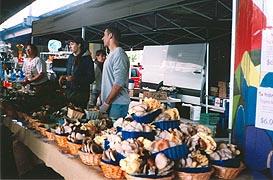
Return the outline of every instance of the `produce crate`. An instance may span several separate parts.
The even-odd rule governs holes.
[[[217,125],[219,120],[220,120],[220,114],[218,113],[201,113],[200,116],[200,124],[207,125]]]
[[[133,90],[129,90],[129,96],[132,97],[139,97],[139,94],[144,92],[149,90],[139,89],[131,89]]]
[[[84,113],[81,112],[70,108],[68,108],[67,117],[68,117],[72,119],[81,119],[83,117]]]
[[[212,137],[215,137],[217,128],[217,125],[203,125],[209,128],[212,132]]]
[[[159,100],[167,100],[167,92],[157,92],[145,91],[144,93],[143,91],[143,95],[144,99],[145,97],[149,98],[153,98]]]

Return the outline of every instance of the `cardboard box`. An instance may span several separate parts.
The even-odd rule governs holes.
[[[221,98],[226,98],[227,96],[227,92],[226,94],[227,90],[227,82],[221,81],[219,81],[218,84],[218,96]]]
[[[139,94],[145,92],[143,91],[147,91],[149,90],[139,89],[131,89],[133,90],[129,90],[129,96],[132,97],[139,97]]]
[[[220,89],[218,95],[220,98],[226,98],[227,96],[226,90],[224,89]]]
[[[226,88],[227,82],[222,81],[218,81],[218,87],[221,88]]]
[[[226,92],[226,88],[219,88],[219,93],[218,94],[220,95],[217,95],[221,98],[226,98],[227,94]]]
[[[210,93],[208,93],[212,96],[218,96],[218,87],[210,87]]]
[[[167,92],[156,92],[144,91],[143,94],[143,98],[147,97],[148,98],[152,98],[160,100],[167,100]]]

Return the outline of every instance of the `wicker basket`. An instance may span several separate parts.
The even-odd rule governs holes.
[[[28,116],[26,116],[25,120],[28,122],[33,126],[33,123],[38,120],[32,118]]]
[[[46,134],[47,128],[39,126],[39,129],[42,136],[48,136]]]
[[[85,114],[79,111],[74,110],[70,108],[68,108],[67,117],[71,118],[72,119],[81,119],[84,115]]]
[[[78,153],[82,162],[87,165],[96,166],[100,165],[100,158],[103,156],[100,154],[94,154],[82,152],[83,151],[79,150]]]
[[[122,171],[120,166],[116,166],[111,164],[104,163],[102,160],[100,163],[100,165],[102,169],[103,175],[108,178],[117,179],[123,179],[125,177],[124,173],[123,169]]]
[[[47,131],[45,131],[46,135],[49,140],[55,140],[55,134],[51,132]]]
[[[68,141],[67,142],[68,146],[71,154],[76,155],[77,155],[79,150],[82,146],[82,144],[78,144]]]
[[[213,165],[213,166],[215,169],[215,176],[216,176],[223,179],[232,179],[236,177],[237,177],[238,174],[244,169],[245,169],[245,165],[241,162],[239,168],[235,168],[225,167]]]
[[[37,121],[39,121],[31,117],[26,115],[25,119],[30,123],[32,124],[33,122]]]
[[[152,178],[140,177],[132,176],[128,174],[125,175],[125,176],[127,180],[156,180],[154,179],[163,180],[171,180],[175,177],[174,176],[173,174],[167,177],[161,177],[163,178],[156,177],[158,178]]]
[[[32,127],[38,131],[40,131],[39,126],[43,124],[39,121],[39,120],[31,118],[28,118],[28,122],[30,123]]]
[[[37,120],[32,122],[32,126],[38,131],[40,131],[40,126],[43,124],[39,121]]]
[[[215,171],[214,168],[211,168],[211,170],[207,172],[203,173],[194,173],[178,172],[177,170],[176,174],[178,178],[178,179],[183,180],[209,180],[213,172]]]
[[[67,136],[63,136],[56,134],[55,133],[55,138],[57,142],[57,145],[58,143],[59,147],[64,148],[64,147],[68,147],[68,143]]]

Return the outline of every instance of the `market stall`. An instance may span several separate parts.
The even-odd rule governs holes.
[[[266,117],[270,116],[269,112],[263,113],[256,105],[256,100],[261,100],[261,97],[257,97],[257,90],[265,90],[262,88],[268,88],[272,87],[261,82],[269,76],[272,70],[270,62],[268,68],[264,68],[266,63],[260,60],[265,56],[260,57],[259,52],[258,55],[255,53],[262,51],[262,35],[263,30],[269,30],[266,28],[271,27],[271,21],[267,21],[267,19],[272,19],[270,13],[267,14],[266,6],[261,6],[265,1],[254,1],[249,0],[244,3],[238,3],[240,12],[237,16],[236,7],[236,1],[233,1],[233,31],[232,43],[231,45],[233,50],[231,55],[232,59],[231,66],[231,75],[230,82],[231,98],[229,118],[229,129],[233,128],[233,141],[238,143],[242,147],[246,147],[247,150],[252,149],[253,143],[245,144],[244,140],[246,136],[252,140],[251,136],[247,136],[253,132],[256,134],[256,130],[258,131],[254,126],[257,122],[257,127],[265,129],[262,134],[270,137],[265,140],[268,144],[272,144],[272,129],[268,128],[265,124],[266,121],[256,121],[256,117],[261,119],[264,113]],[[260,156],[253,156],[254,153],[249,151],[247,154],[247,163],[251,165],[255,169],[258,162],[260,169],[268,169],[266,159],[270,157],[271,146],[269,146],[264,153],[258,155]],[[253,15],[253,17],[249,19],[249,14],[247,13],[249,9],[253,10],[253,14],[257,15],[259,18]],[[235,51],[235,33],[238,39],[236,46],[236,52]],[[247,135],[244,127],[248,126],[249,133]],[[260,63],[263,68],[261,73],[258,69],[260,69]],[[235,17],[238,17],[238,23],[235,22]],[[235,24],[238,24],[238,29],[235,29]],[[258,140],[260,136],[258,135],[254,137]],[[257,19],[261,19],[262,21],[257,22]],[[236,53],[236,59],[237,60],[233,61]],[[273,108],[267,106],[270,110]],[[45,23],[46,27],[49,24]],[[156,31],[158,29],[152,29]],[[39,36],[38,32],[36,36]],[[263,39],[265,43],[265,38],[263,38]],[[255,21],[251,20],[255,19]]]
[[[182,99],[182,102],[188,102],[194,98],[194,105],[200,105],[200,101],[208,113],[208,108],[219,109],[222,113],[225,109],[224,103],[219,103],[219,107],[215,108],[214,103],[217,96],[209,96],[209,77],[218,77],[218,75],[214,76],[209,74],[213,67],[205,72],[204,64],[208,65],[214,62],[208,59],[214,59],[215,50],[219,42],[229,49],[229,44],[224,42],[230,39],[229,35],[231,24],[231,1],[216,3],[211,1],[191,3],[184,1],[149,1],[149,3],[142,1],[117,1],[113,2],[107,1],[99,2],[95,1],[91,1],[74,8],[61,15],[57,14],[40,20],[33,23],[33,31],[34,43],[36,37],[52,37],[67,40],[70,35],[81,34],[86,41],[93,42],[100,42],[101,36],[101,31],[112,23],[123,31],[123,39],[121,45],[124,49],[142,49],[145,45],[149,46],[154,45],[173,45],[195,43],[202,43],[202,51],[192,51],[193,48],[189,48],[182,53],[177,50],[177,54],[168,54],[171,58],[176,56],[182,59],[189,54],[195,55],[200,54],[199,63],[193,62],[198,65],[198,69],[190,68],[190,72],[180,73],[188,68],[176,68],[176,71],[170,71],[170,74],[163,77],[154,75],[150,76],[155,68],[151,70],[146,67],[146,73],[151,72],[146,76],[160,81],[163,80],[168,85],[173,86],[177,82],[189,85],[195,84],[193,92],[187,88],[181,92],[177,98]],[[154,63],[160,64],[159,54],[154,53],[152,57],[149,57],[150,61]],[[198,23],[198,27],[202,33],[197,33],[191,28],[191,24]],[[191,80],[186,80],[189,75],[194,76],[193,79],[199,79],[196,84]],[[224,63],[219,63],[224,65],[219,71],[227,71],[227,78],[229,72]],[[164,66],[164,70],[157,68],[158,70],[167,73],[169,64],[174,62],[169,62],[168,66]],[[93,13],[97,14],[102,11],[111,13],[103,13],[103,16],[92,16]],[[206,79],[207,87],[203,88],[205,80],[203,75],[207,73]],[[223,97],[218,101],[228,101],[228,96]],[[198,95],[188,96],[188,91],[189,91]],[[75,24],[68,23],[71,19],[75,19]],[[207,63],[204,62],[205,53],[207,53]],[[228,118],[224,117],[227,125]],[[216,15],[217,19],[210,18]],[[91,16],[93,18],[81,18]],[[176,17],[184,17],[183,20]],[[229,129],[231,129],[231,123],[229,123]],[[219,13],[210,14],[214,11]],[[207,9],[214,9],[208,12]],[[81,13],[89,13],[85,15]],[[47,25],[50,24],[50,29]],[[209,25],[204,27],[204,24]],[[229,84],[227,79],[226,84]],[[215,19],[217,23],[213,22]]]
[[[102,174],[99,167],[93,167],[87,166],[82,163],[79,158],[76,158],[72,156],[62,153],[56,143],[47,139],[47,138],[42,136],[38,131],[34,131],[26,128],[22,125],[20,120],[16,121],[9,118],[5,118],[2,122],[6,126],[13,132],[15,137],[25,145],[39,158],[49,167],[53,169],[61,175],[67,180],[71,180],[86,179],[84,180],[93,179],[107,179]]]
[[[14,137],[25,145],[48,166],[52,168],[66,179],[92,179],[95,177],[101,179],[105,177],[110,178],[163,178],[172,179],[175,175],[179,179],[190,176],[208,179],[213,175],[224,178],[235,178],[245,167],[241,162],[240,154],[240,150],[234,145],[223,143],[217,144],[214,138],[215,130],[209,128],[196,122],[183,119],[176,108],[171,108],[165,109],[161,102],[152,98],[145,98],[142,103],[130,107],[129,112],[129,116],[125,118],[120,118],[114,121],[100,117],[98,111],[94,109],[87,110],[83,113],[80,109],[70,106],[53,111],[49,117],[43,113],[46,109],[29,113],[16,111],[16,114],[10,114],[3,120],[3,124],[9,128],[14,133]],[[143,165],[147,164],[147,159],[149,159],[149,166],[143,169]],[[225,165],[225,160],[233,162]],[[214,119],[206,118],[209,121]]]

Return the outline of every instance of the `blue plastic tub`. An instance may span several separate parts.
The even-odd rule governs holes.
[[[158,115],[162,113],[162,109],[156,109],[158,110],[154,110],[154,111],[147,114],[143,116],[137,116],[134,114],[132,114],[132,119],[135,120],[140,123],[144,123],[147,124],[152,122]]]
[[[237,168],[240,166],[240,158],[238,157],[234,158],[225,160],[213,160],[212,163],[214,165],[220,166],[224,167]]]
[[[156,175],[152,175],[140,174],[130,174],[130,176],[133,176],[139,178],[143,178],[158,179],[163,178],[170,177],[174,174],[170,173],[169,174],[160,176]]]
[[[205,173],[210,171],[211,169],[211,168],[209,165],[208,167],[194,168],[179,168],[175,171],[190,173]]]
[[[143,132],[127,131],[121,131],[122,133],[122,140],[125,140],[129,138],[134,138],[143,137],[148,139],[152,141],[155,139],[155,132]]]
[[[169,148],[163,150],[152,154],[153,157],[155,158],[158,153],[162,153],[166,155],[169,159],[173,160],[177,160],[187,156],[189,152],[188,149],[187,145],[185,144],[181,144],[183,145],[180,145]]]
[[[167,130],[171,128],[172,129],[178,128],[180,124],[180,120],[170,120],[166,121],[162,121],[153,123],[156,127],[161,129],[162,130]]]

